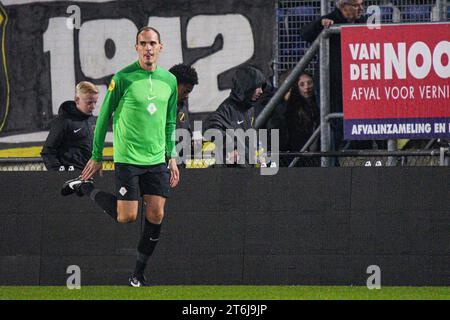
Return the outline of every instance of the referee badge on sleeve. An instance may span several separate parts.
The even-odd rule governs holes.
[[[125,187],[121,187],[119,191],[119,192],[122,196],[126,196],[125,195],[128,191]]]
[[[113,91],[115,87],[115,81],[116,80],[112,79],[108,88],[109,91]]]

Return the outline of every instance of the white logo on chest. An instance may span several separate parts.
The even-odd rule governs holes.
[[[150,103],[148,106],[147,110],[152,116],[157,110],[156,105],[154,103]]]

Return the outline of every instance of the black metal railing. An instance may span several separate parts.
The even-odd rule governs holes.
[[[321,167],[323,159],[327,159],[333,167],[354,167],[358,166],[371,167],[416,166],[414,167],[433,166],[450,166],[450,153],[449,148],[441,148],[430,150],[404,151],[368,150],[350,150],[330,152],[292,152],[278,153],[278,162],[276,165],[280,167]],[[0,158],[0,171],[46,171],[44,164],[41,158]],[[103,163],[103,170],[114,170],[113,157],[105,157]],[[195,168],[202,168],[209,167],[209,164],[204,166],[198,166]]]

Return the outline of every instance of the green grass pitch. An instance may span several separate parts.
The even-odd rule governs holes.
[[[2,286],[0,290],[0,300],[16,299],[21,300],[91,300],[116,299],[125,300],[129,299],[136,300],[355,300],[450,300],[450,287],[383,287],[378,290],[370,290],[366,287],[346,286],[154,286],[143,288],[134,288],[122,286],[83,286],[78,290],[70,290],[65,287],[51,287],[37,286],[33,287],[23,286]]]

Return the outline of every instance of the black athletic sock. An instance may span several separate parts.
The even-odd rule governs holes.
[[[94,189],[94,185],[91,183],[82,183],[80,187],[79,187],[81,192],[84,195],[89,196],[89,198],[91,193]]]
[[[90,197],[94,202],[117,222],[117,198],[112,194],[94,188],[93,184],[89,183],[83,183],[80,187],[81,192],[85,195]]]
[[[144,273],[147,263],[149,256],[145,255],[146,254],[141,254],[138,252],[135,269],[134,274],[140,276],[142,276]]]
[[[154,224],[145,219],[145,225],[138,246],[138,252],[135,271],[134,273],[137,275],[143,275],[147,262],[149,258],[152,254],[158,242],[161,228],[161,224]]]

